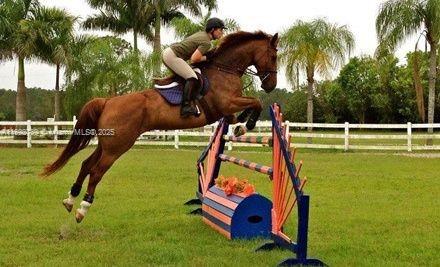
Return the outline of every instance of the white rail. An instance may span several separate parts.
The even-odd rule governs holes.
[[[293,139],[292,146],[302,148],[357,150],[404,150],[408,151],[421,150],[440,150],[440,145],[424,145],[416,140],[431,139],[434,143],[440,143],[440,123],[430,124],[357,124],[341,123],[335,124],[313,123],[291,123],[287,122]],[[76,122],[75,116],[72,121],[55,121],[48,119],[48,121],[24,121],[20,122],[10,121],[0,121],[0,144],[25,144],[29,149],[33,144],[44,145],[66,145]],[[198,129],[163,131],[150,131],[141,135],[135,144],[142,146],[172,146],[177,149],[182,146],[202,146],[206,145],[213,132],[216,124],[212,124]],[[259,121],[254,131],[247,133],[248,136],[271,135],[271,121]],[[239,143],[228,143],[228,148],[246,146],[260,146],[262,145]],[[425,133],[427,128],[433,128],[434,134]],[[96,146],[97,140],[92,139],[91,144]],[[21,135],[27,138],[13,138]],[[308,132],[307,128],[312,128],[313,132]],[[364,133],[359,131],[369,131]],[[309,143],[310,139],[314,142]]]

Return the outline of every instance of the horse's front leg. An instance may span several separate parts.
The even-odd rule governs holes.
[[[233,116],[234,120],[232,123],[243,122],[249,117],[246,123],[246,130],[241,127],[237,127],[234,133],[237,136],[244,134],[248,130],[253,130],[260,115],[262,110],[262,106],[261,101],[255,98],[249,97],[238,97],[231,100],[231,104],[230,108],[232,114],[239,111],[243,112],[237,117]]]
[[[249,117],[246,123],[246,129],[248,130],[252,130],[254,129],[256,125],[256,121],[257,121],[262,111],[262,104],[260,100],[252,97],[240,97],[233,99],[232,103],[238,107],[241,109],[239,110],[245,110],[239,115],[238,120],[243,119],[239,117]]]
[[[237,121],[241,123],[242,123],[246,122],[251,114],[252,114],[253,110],[252,108],[248,108],[246,109],[240,113],[237,117]]]
[[[235,124],[245,122],[238,119],[239,118],[241,114],[239,116],[231,115],[226,116],[224,117],[225,119],[228,124]],[[245,134],[247,130],[241,125],[235,127],[233,135],[236,137],[240,136]],[[246,110],[242,112],[242,113],[246,111]]]

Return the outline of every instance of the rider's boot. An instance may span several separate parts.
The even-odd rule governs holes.
[[[181,117],[185,117],[198,115],[197,109],[192,106],[191,103],[191,95],[194,90],[199,86],[199,81],[195,78],[189,78],[188,80],[187,78],[183,91],[181,109],[180,113]]]

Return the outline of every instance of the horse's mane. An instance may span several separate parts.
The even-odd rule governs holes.
[[[261,31],[251,32],[239,31],[228,35],[221,39],[219,44],[216,48],[209,51],[209,57],[215,57],[220,54],[229,49],[249,41],[260,40],[270,40],[271,36]]]

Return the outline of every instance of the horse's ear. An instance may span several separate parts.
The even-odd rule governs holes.
[[[279,40],[279,37],[277,32],[271,39],[270,44],[271,42],[271,46],[276,48],[278,44]]]

